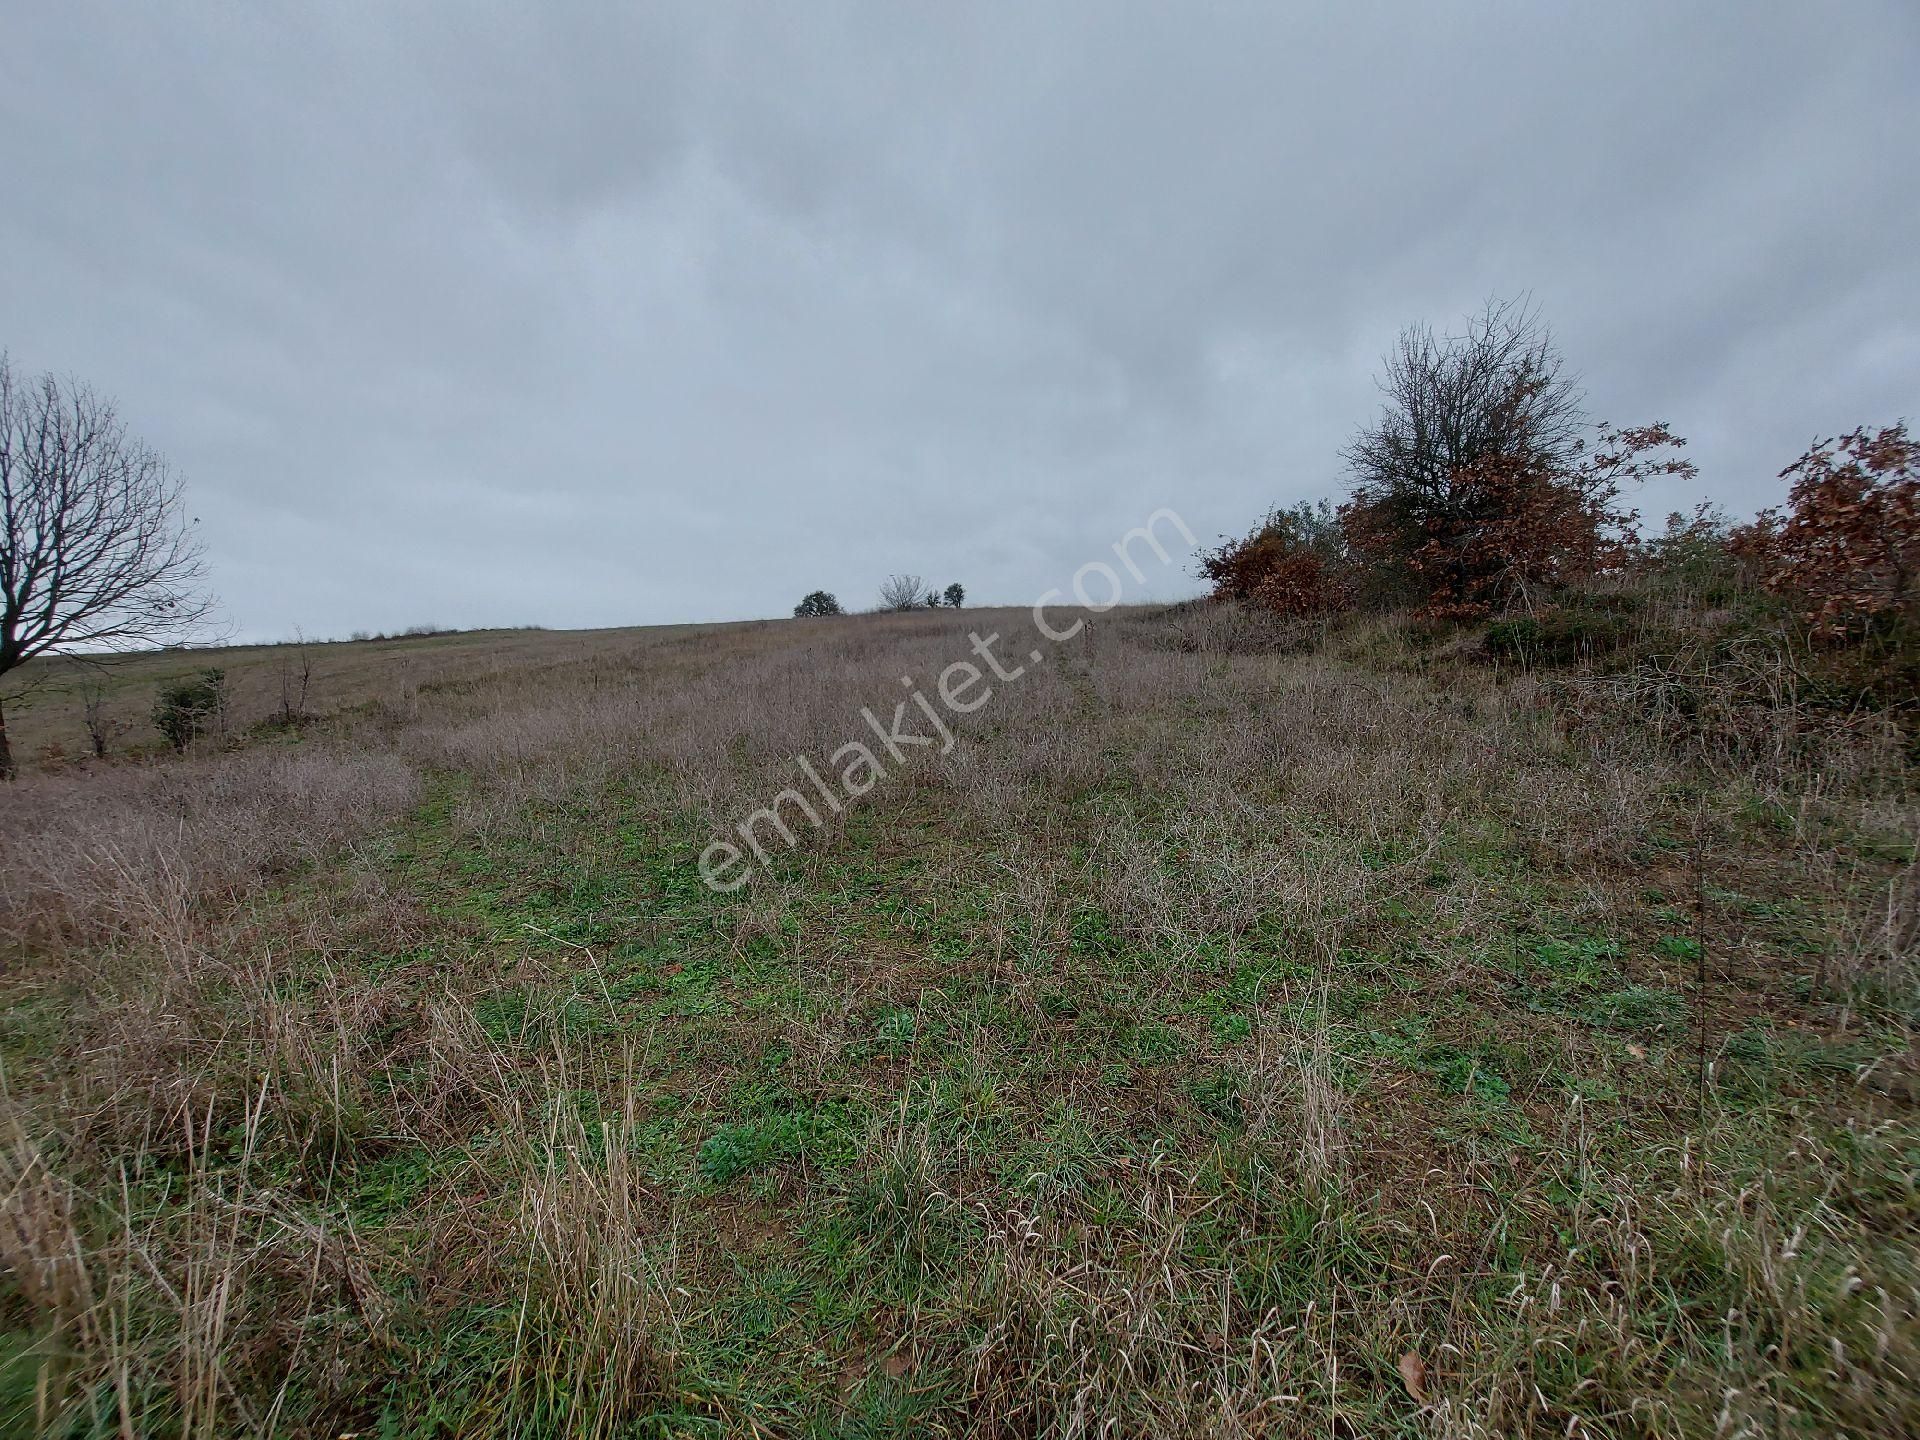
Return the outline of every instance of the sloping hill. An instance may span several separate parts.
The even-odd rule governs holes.
[[[138,1433],[652,1434],[1554,1434],[1902,1433],[1916,1430],[1913,788],[1903,737],[1889,722],[1782,712],[1776,734],[1703,737],[1647,715],[1622,670],[1537,669],[1370,620],[1309,640],[1227,612],[1113,613],[1056,642],[1016,610],[848,618],[669,632],[521,633],[323,649],[312,688],[322,722],[163,763],[30,775],[0,797],[8,1146],[0,1238],[15,1345],[53,1400]],[[239,738],[273,706],[275,651],[234,654]],[[114,672],[130,696],[174,661],[157,658]],[[20,723],[65,736],[72,714],[50,705]]]

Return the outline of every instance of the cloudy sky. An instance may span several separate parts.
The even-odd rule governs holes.
[[[265,638],[423,623],[597,625],[780,614],[816,585],[863,605],[891,569],[964,582],[975,599],[1025,604],[1158,506],[1173,506],[1202,538],[1244,528],[1271,503],[1340,492],[1345,436],[1375,410],[1377,361],[1406,321],[1448,325],[1492,295],[1530,292],[1586,383],[1596,417],[1669,421],[1692,440],[1703,492],[1742,512],[1778,497],[1777,471],[1819,433],[1920,414],[1920,9],[1910,2],[1492,5],[1012,5],[590,5],[43,5],[0,8],[0,341],[17,368],[83,375],[186,475],[224,604],[240,635]],[[1693,496],[1653,492],[1639,502],[1656,515]]]

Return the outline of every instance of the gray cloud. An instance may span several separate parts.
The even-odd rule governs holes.
[[[187,474],[229,611],[249,636],[438,622],[605,624],[780,613],[817,584],[863,604],[889,569],[963,580],[980,600],[1027,601],[1160,504],[1173,504],[1203,536],[1243,527],[1270,503],[1338,491],[1340,442],[1376,405],[1371,373],[1403,322],[1450,322],[1492,293],[1532,292],[1587,382],[1596,416],[1668,420],[1693,439],[1704,492],[1741,511],[1776,498],[1775,472],[1816,434],[1913,413],[1920,374],[1920,285],[1911,136],[1920,132],[1920,15],[1893,0],[1826,7],[1618,4],[1579,15],[1510,7],[1346,6],[1309,19],[1249,6],[645,7],[615,20],[592,8],[16,7],[0,33],[0,339],[20,365],[88,376]],[[1641,498],[1651,514],[1694,498],[1658,490]]]

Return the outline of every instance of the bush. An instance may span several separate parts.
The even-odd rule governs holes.
[[[1909,628],[1920,575],[1920,443],[1909,439],[1903,423],[1870,434],[1864,428],[1814,445],[1781,474],[1793,479],[1786,513],[1768,509],[1732,537],[1732,550],[1755,565],[1767,590],[1796,600],[1806,621],[1822,634],[1835,638]]]
[[[1489,655],[1527,665],[1564,665],[1594,659],[1622,649],[1632,640],[1632,629],[1622,617],[1601,611],[1572,607],[1550,610],[1536,616],[1521,616],[1494,621],[1488,628],[1484,643]]]
[[[895,574],[889,576],[880,588],[880,608],[889,611],[906,611],[921,608],[925,602],[925,589],[920,576]]]
[[[225,672],[217,667],[208,669],[194,677],[175,682],[160,691],[152,712],[153,723],[176,750],[185,751],[193,740],[211,728],[219,728],[224,722],[227,700]]]
[[[1702,503],[1689,515],[1677,511],[1668,515],[1664,532],[1638,543],[1630,568],[1657,590],[1695,598],[1714,605],[1728,605],[1741,591],[1741,562],[1731,548],[1732,525],[1723,511],[1709,503]]]
[[[1199,575],[1212,582],[1214,599],[1234,600],[1284,616],[1303,617],[1327,614],[1350,608],[1355,600],[1355,588],[1344,538],[1330,505],[1323,501],[1274,510],[1245,538],[1226,541],[1200,558]]]
[[[842,608],[834,595],[823,590],[817,590],[806,595],[801,602],[794,607],[794,617],[810,617],[837,616],[843,613]]]

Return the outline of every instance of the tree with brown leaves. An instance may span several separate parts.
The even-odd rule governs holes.
[[[1617,566],[1634,538],[1635,514],[1618,503],[1625,487],[1657,474],[1692,478],[1696,467],[1672,452],[1686,444],[1663,423],[1624,429],[1602,428],[1598,445],[1566,464],[1539,453],[1489,454],[1459,468],[1450,480],[1448,503],[1421,515],[1418,543],[1409,544],[1406,507],[1390,496],[1361,486],[1340,514],[1354,549],[1376,564],[1403,566],[1417,578],[1426,597],[1420,612],[1439,618],[1475,618],[1506,605],[1528,602],[1535,593]]]
[[[1772,508],[1735,533],[1731,548],[1758,567],[1762,583],[1773,593],[1795,597],[1808,624],[1829,637],[1864,634],[1913,617],[1916,598],[1920,598],[1920,446],[1901,423],[1870,432],[1864,428],[1816,443],[1780,474],[1793,480],[1785,513]]]
[[[1358,431],[1343,453],[1354,478],[1353,502],[1367,512],[1367,533],[1377,538],[1376,561],[1397,552],[1404,560],[1429,542],[1435,529],[1456,529],[1485,504],[1485,463],[1547,471],[1570,467],[1580,452],[1584,400],[1539,312],[1524,302],[1494,300],[1457,335],[1439,336],[1425,324],[1403,330],[1379,384],[1386,400],[1377,422]]]
[[[1662,424],[1601,430],[1594,448],[1583,440],[1579,396],[1566,376],[1550,335],[1532,312],[1495,304],[1462,336],[1440,342],[1422,328],[1405,332],[1384,384],[1391,401],[1380,424],[1362,432],[1347,452],[1357,480],[1340,516],[1352,548],[1374,571],[1403,574],[1422,597],[1421,614],[1470,619],[1618,563],[1633,538],[1634,514],[1618,503],[1626,485],[1660,474],[1691,478],[1696,468],[1674,453],[1686,443]]]

